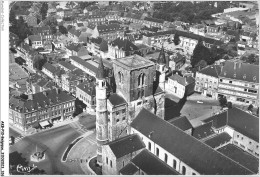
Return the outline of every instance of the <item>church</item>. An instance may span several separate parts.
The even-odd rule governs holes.
[[[136,54],[122,58],[113,59],[113,68],[116,87],[115,93],[107,93],[107,84],[103,61],[101,60],[98,67],[98,71],[96,77],[96,129],[97,151],[97,163],[102,166],[102,146],[112,141],[130,134],[130,124],[143,107],[164,120],[165,88],[166,60],[164,50],[162,47],[157,62],[157,64]]]

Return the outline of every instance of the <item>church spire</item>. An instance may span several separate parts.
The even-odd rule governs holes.
[[[157,62],[159,64],[166,64],[166,60],[165,53],[163,45],[162,46]]]
[[[99,64],[97,73],[96,78],[99,79],[104,79],[105,77],[105,72],[103,63],[102,59],[100,59],[100,63]]]

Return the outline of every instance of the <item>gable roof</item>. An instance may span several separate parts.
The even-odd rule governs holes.
[[[72,101],[76,99],[72,96],[63,91],[58,91],[55,89],[51,90],[49,90],[45,91],[46,95],[44,95],[44,92],[40,92],[35,94],[33,94],[33,99],[31,100],[27,99],[27,100],[22,99],[18,97],[11,97],[9,100],[9,107],[12,109],[16,109],[21,111],[22,112],[29,112],[45,108],[46,110],[47,106],[48,106],[60,104],[68,101]]]
[[[116,46],[120,49],[124,51],[133,51],[138,50],[138,47],[131,42],[130,40],[121,38],[118,38],[113,41],[111,43],[112,46]]]
[[[57,70],[56,67],[55,67],[51,64],[47,62],[47,63],[44,64],[43,67],[44,68],[54,74],[54,72],[55,74]]]
[[[119,95],[116,93],[112,94],[111,94],[108,99],[113,106],[121,105],[122,104],[126,104],[126,101],[123,99],[125,98],[123,98]]]
[[[221,77],[244,81],[248,82],[259,83],[259,66],[253,64],[233,62],[234,61],[226,61],[224,64],[222,71],[219,76]]]
[[[67,69],[71,71],[77,68],[78,67],[76,67],[68,62],[64,61],[60,61],[58,64]]]
[[[151,135],[150,139],[157,144],[167,151],[172,154],[179,159],[202,175],[212,175],[216,174],[220,175],[224,174],[226,175],[230,174],[234,175],[239,174],[239,175],[246,174],[254,174],[252,172],[218,152],[191,136],[182,131],[178,128],[174,126],[145,109],[143,108],[132,122],[131,127],[135,129],[147,137]]]
[[[144,148],[145,148],[145,145],[139,136],[140,135],[135,134],[131,134],[121,138],[117,139],[106,144],[105,145],[109,146],[112,151],[116,157],[116,158],[120,158],[128,154],[135,152]]]
[[[90,70],[95,73],[97,73],[97,67],[96,67],[88,62],[87,62],[80,58],[76,56],[70,56],[70,59],[82,65],[83,66],[84,66]]]
[[[28,39],[32,41],[42,41],[42,39],[40,35],[30,35],[29,37],[28,35]]]
[[[155,18],[147,17],[145,17],[144,20],[158,23],[163,23],[164,21],[165,20]]]
[[[123,175],[133,175],[137,172],[138,172],[139,169],[132,163],[130,162],[120,170],[119,173]]]
[[[190,122],[187,118],[186,116],[181,116],[183,117],[174,118],[168,121],[168,122],[184,131],[189,130],[187,129],[192,129],[193,127]]]
[[[169,79],[176,81],[180,84],[184,86],[186,86],[186,84],[187,86],[185,77],[183,77],[177,74],[175,74],[171,76],[170,75]]]
[[[86,93],[91,96],[95,96],[96,94],[96,89],[95,82],[91,81],[93,82],[88,81],[84,81],[84,82],[76,86],[77,87],[81,90],[85,92]]]
[[[212,128],[212,122],[207,122],[209,123],[206,123],[197,127],[194,128],[192,134],[192,136],[196,138],[197,139],[202,139],[209,136],[214,134],[214,132]]]
[[[233,138],[228,134],[229,133],[224,132],[222,133],[221,133],[205,141],[205,145],[206,144],[211,147],[214,148],[219,147],[219,146],[228,142]]]
[[[211,65],[207,66],[199,71],[196,72],[200,73],[210,76],[218,78],[219,75],[221,71],[221,66],[219,65]]]
[[[136,167],[140,169],[148,175],[179,175],[179,173],[172,168],[168,166],[168,165],[153,154],[146,149],[143,150],[131,160],[131,163],[135,165]]]
[[[80,36],[81,32],[80,30],[76,30],[73,26],[73,28],[71,28],[68,32],[78,37]]]
[[[122,28],[119,24],[111,23],[113,24],[109,24],[99,25],[98,24],[97,29],[100,34],[105,33],[114,32],[118,31],[123,30],[123,26]]]

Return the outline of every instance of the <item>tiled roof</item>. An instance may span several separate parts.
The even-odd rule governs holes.
[[[75,100],[75,98],[68,94],[62,91],[58,91],[58,94],[56,89],[51,90],[46,91],[45,90],[46,94],[45,96],[43,92],[41,92],[34,94],[33,95],[33,99],[31,100],[24,100],[20,98],[16,97],[11,97],[9,100],[9,106],[11,109],[15,109],[19,110],[24,113],[25,112],[30,112],[36,110],[45,109],[48,107],[46,106],[57,105],[66,102]]]
[[[42,41],[42,39],[40,35],[32,35],[27,37],[29,38],[27,39],[30,39],[32,41]]]
[[[163,23],[164,21],[165,20],[153,18],[149,17],[145,17],[144,20],[158,23]]]
[[[75,69],[76,69],[76,67],[68,62],[62,61],[61,60],[58,64],[62,66],[63,67],[64,67],[69,70],[71,71]]]
[[[70,44],[66,46],[66,48],[72,51],[72,50],[78,52],[81,48],[82,47],[81,44]]]
[[[44,68],[54,74],[55,73],[57,72],[57,68],[55,67],[51,64],[47,62],[47,63],[44,64],[43,67]]]
[[[246,169],[240,165],[234,162],[230,159],[211,148],[193,137],[187,134],[171,124],[155,115],[147,110],[143,108],[132,122],[131,127],[135,129],[141,133],[145,136],[150,138],[152,141],[179,159],[202,175],[224,175],[222,174],[228,175],[232,174],[233,175],[252,174],[252,172]]]
[[[139,169],[132,163],[130,162],[120,170],[119,173],[123,175],[133,175],[137,172],[138,172]]]
[[[210,76],[218,78],[219,75],[221,71],[221,66],[219,65],[209,65],[211,66],[207,66],[199,71],[197,71],[197,72]]]
[[[91,96],[95,96],[96,94],[96,89],[95,89],[96,87],[95,82],[91,81],[93,82],[88,81],[84,81],[84,82],[76,86],[78,87],[78,88],[86,93]]]
[[[99,50],[104,52],[108,51],[108,45],[107,41],[103,39],[98,37],[99,38],[92,38],[89,40],[93,43],[94,43],[99,46]]]
[[[181,116],[183,117],[175,118],[174,118],[168,121],[168,122],[184,131],[188,130],[193,128],[190,122],[187,118],[186,116]]]
[[[118,38],[114,40],[114,42],[113,40],[111,44],[112,46],[116,46],[120,49],[124,51],[133,51],[138,50],[138,47],[131,42],[130,40],[121,38]]]
[[[222,77],[227,78],[244,81],[248,82],[259,83],[259,66],[252,64],[242,63],[238,63],[230,61],[226,61],[223,67],[222,71],[219,76]]]
[[[197,127],[196,127],[193,129],[192,136],[200,140],[201,139],[202,139],[214,134],[214,132],[212,128],[212,122],[207,122],[209,123],[206,123]]]
[[[78,63],[84,66],[90,70],[95,73],[97,73],[97,67],[96,67],[89,63],[76,56],[70,56],[70,59],[73,60]]]
[[[37,34],[46,32],[47,31],[51,32],[50,31],[50,26],[44,26],[40,27],[33,27],[33,34],[37,35]]]
[[[123,98],[116,93],[112,94],[111,94],[108,99],[113,106],[117,106],[122,104],[126,104],[126,101],[123,99],[125,98]]]
[[[145,144],[144,143],[139,136],[140,135],[135,134],[131,134],[121,138],[117,139],[106,144],[104,145],[108,145],[111,149],[117,159],[142,149],[145,148]]]
[[[237,131],[246,136],[258,142],[259,142],[259,120],[258,118],[235,107],[231,108],[226,111],[217,115],[216,115],[204,120],[204,122],[208,122],[212,121],[213,123],[213,127],[218,128],[219,128],[223,127],[227,125],[233,128]]]
[[[76,30],[75,28],[71,28],[68,32],[78,37],[80,36],[81,32],[80,30]]]
[[[106,25],[99,25],[97,26],[98,32],[102,34],[103,33],[107,33],[119,31],[121,31],[124,29],[118,24],[108,24]]]
[[[147,175],[179,175],[179,173],[172,168],[168,166],[168,165],[153,154],[146,149],[143,150],[131,160],[132,165],[133,164]]]
[[[177,74],[175,74],[171,76],[170,75],[169,79],[176,81],[180,84],[184,86],[186,86],[186,84],[187,86],[185,77],[183,77]]]
[[[211,147],[214,148],[219,147],[219,146],[228,142],[233,138],[227,133],[225,132],[222,133],[217,135],[205,141],[205,145],[206,144]]]
[[[184,37],[192,39],[199,40],[199,38],[203,38],[201,39],[207,43],[211,44],[220,45],[224,43],[222,41],[213,39],[214,38],[205,37],[195,34],[184,31],[178,30],[169,30],[171,31],[166,31],[158,32],[153,34],[149,33],[151,34],[147,34],[143,35],[149,37],[165,35],[176,34],[177,31],[178,35]]]

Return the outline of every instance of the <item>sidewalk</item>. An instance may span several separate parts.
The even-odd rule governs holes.
[[[28,136],[32,135],[36,133],[40,133],[41,132],[50,130],[56,128],[66,125],[71,124],[69,123],[75,122],[79,120],[79,116],[80,117],[85,115],[88,114],[83,112],[72,119],[67,119],[61,122],[60,122],[53,124],[53,126],[51,128],[47,129],[35,130],[31,132],[29,131],[28,133],[28,130],[24,132],[24,131],[21,130],[13,125],[9,123],[9,127],[13,129],[13,130],[17,132],[23,136]]]

